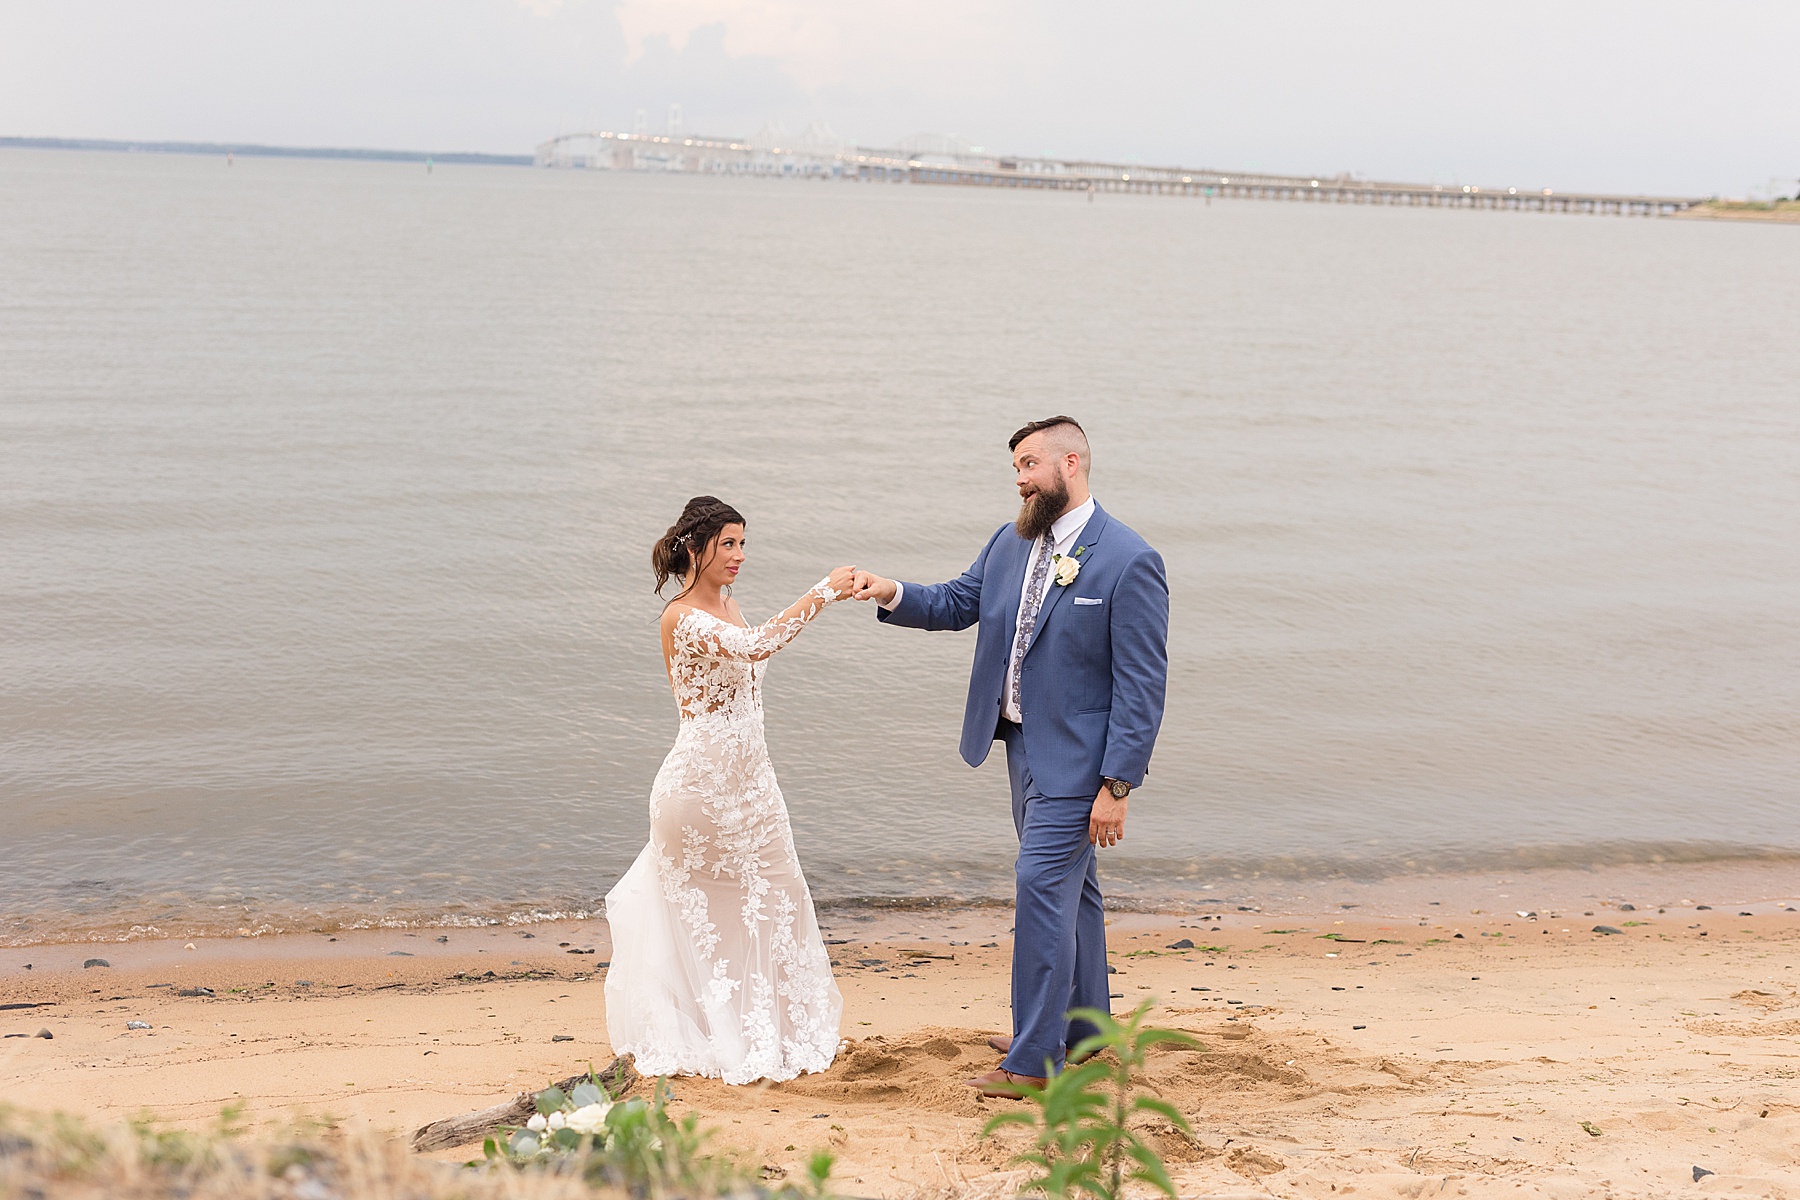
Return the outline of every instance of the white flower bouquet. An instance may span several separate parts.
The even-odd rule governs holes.
[[[506,1156],[519,1161],[584,1150],[605,1149],[609,1136],[608,1117],[615,1105],[596,1082],[583,1082],[567,1093],[553,1087],[536,1094],[537,1111],[523,1127],[512,1129],[504,1144]]]

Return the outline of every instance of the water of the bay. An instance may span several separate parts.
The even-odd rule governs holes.
[[[573,172],[6,150],[0,174],[0,942],[152,929],[172,933],[591,911],[643,843],[648,788],[676,726],[657,648],[647,549],[691,494],[718,493],[749,514],[752,560],[737,595],[757,620],[843,561],[917,581],[954,575],[1015,508],[1005,438],[1023,420],[1068,411],[1092,433],[1096,495],[1166,555],[1173,601],[1168,717],[1124,844],[1103,857],[1109,891],[1145,903],[1221,880],[1783,854],[1800,847],[1800,228],[1694,222]],[[1009,896],[1013,839],[1000,756],[972,772],[955,755],[972,636],[880,628],[866,605],[833,608],[769,669],[769,737],[813,890],[822,899]]]

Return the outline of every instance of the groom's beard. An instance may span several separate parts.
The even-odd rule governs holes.
[[[1028,540],[1035,541],[1050,531],[1054,523],[1067,507],[1069,499],[1067,481],[1059,475],[1050,490],[1040,490],[1024,500],[1015,525],[1020,536]]]

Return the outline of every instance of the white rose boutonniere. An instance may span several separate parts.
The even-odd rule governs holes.
[[[1080,563],[1075,557],[1060,555],[1053,556],[1053,561],[1056,583],[1060,586],[1067,586],[1077,578],[1080,570]]]

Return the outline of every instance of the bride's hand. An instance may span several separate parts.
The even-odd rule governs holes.
[[[856,566],[841,566],[833,570],[827,578],[827,583],[839,599],[849,599],[854,593],[854,582],[857,570]]]

